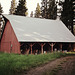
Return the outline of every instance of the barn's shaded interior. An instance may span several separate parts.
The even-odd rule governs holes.
[[[43,53],[49,53],[49,52],[52,52],[51,48],[52,49],[51,43],[45,42],[45,43],[42,43],[42,42],[41,43],[40,42],[37,42],[35,43],[35,42],[30,42],[30,43],[27,43],[27,42],[22,42],[20,43],[21,46],[20,46],[20,49],[22,54],[27,54],[27,51],[28,51],[28,54],[41,54],[42,53],[42,51],[41,51],[41,46],[42,46],[42,44],[43,44]],[[53,43],[55,45],[53,46],[53,51],[70,51],[73,50],[73,44],[70,44],[70,43]],[[31,53],[31,44],[32,44],[32,53]],[[60,45],[62,44],[62,50]],[[28,50],[29,50],[29,51]]]

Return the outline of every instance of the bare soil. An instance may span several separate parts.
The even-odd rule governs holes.
[[[65,62],[61,65],[62,69],[58,71],[57,75],[75,75],[75,56],[71,56],[73,57],[68,57],[64,60],[67,60],[62,62]]]
[[[68,57],[64,57],[51,61],[50,62],[40,66],[40,67],[33,68],[26,72],[21,75],[75,75],[75,56],[66,56]],[[55,73],[54,74],[50,74],[54,69]],[[55,70],[56,68],[56,72]]]

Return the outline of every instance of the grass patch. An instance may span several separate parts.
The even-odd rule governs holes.
[[[18,75],[16,74],[20,75],[19,74],[28,70],[31,68],[33,68],[42,64],[44,64],[48,62],[49,61],[53,60],[57,58],[59,58],[63,56],[67,56],[66,55],[65,53],[50,53],[46,54],[32,55],[24,55],[12,54],[4,53],[0,53],[0,75]]]
[[[72,54],[73,55],[74,54],[75,56],[75,52],[65,52],[68,54]]]

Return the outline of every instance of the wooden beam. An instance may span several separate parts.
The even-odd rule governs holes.
[[[60,49],[62,52],[62,46],[63,48],[62,42],[60,45],[59,43]]]
[[[32,46],[33,46],[31,42],[30,47],[31,53],[32,55]]]
[[[50,44],[49,42],[49,44],[51,47],[51,52],[53,52],[53,48],[55,44],[56,43],[52,43]]]
[[[30,45],[31,55],[32,53],[32,46],[36,43],[32,43],[28,44]]]
[[[43,45],[41,45],[41,52],[43,55]]]
[[[43,54],[44,53],[43,48],[43,46],[46,44],[44,43],[39,44],[41,45],[41,54]]]
[[[29,53],[30,49],[27,49],[26,52],[27,56]]]

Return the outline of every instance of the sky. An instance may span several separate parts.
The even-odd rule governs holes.
[[[34,12],[36,8],[38,2],[39,3],[41,7],[41,0],[26,0],[27,4],[26,3],[28,10],[28,15],[29,17],[32,10]],[[9,11],[11,3],[12,0],[0,0],[0,2],[3,8],[4,13],[2,14],[9,14]],[[17,3],[19,0],[16,0]]]

